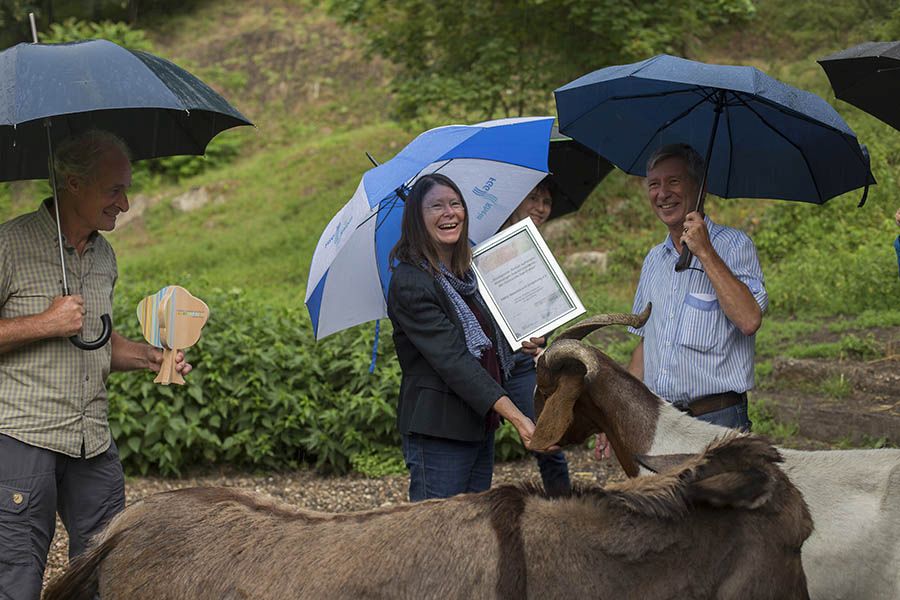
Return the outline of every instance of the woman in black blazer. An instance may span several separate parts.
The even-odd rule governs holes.
[[[400,240],[390,254],[394,267],[388,295],[388,313],[394,327],[393,338],[402,373],[398,418],[406,463],[410,473],[410,501],[488,490],[492,479],[494,434],[501,416],[512,422],[527,447],[535,426],[511,401],[501,385],[512,366],[511,351],[477,292],[477,284],[471,268],[472,255],[468,240],[468,215],[462,193],[448,177],[432,173],[417,180],[405,201]]]

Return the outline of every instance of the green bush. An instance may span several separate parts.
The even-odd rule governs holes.
[[[200,341],[188,351],[189,360],[195,367],[184,386],[162,386],[152,383],[152,376],[144,371],[112,375],[109,382],[110,424],[125,466],[129,473],[179,474],[186,466],[226,462],[236,467],[295,468],[305,463],[325,472],[348,472],[356,455],[384,455],[399,447],[394,401],[399,384],[400,370],[392,361],[382,360],[373,375],[368,372],[372,339],[372,327],[355,328],[316,343],[305,308],[279,309],[250,302],[241,291],[191,290],[210,305],[211,314]],[[138,340],[140,333],[134,309],[141,296],[120,288],[117,294],[117,331]],[[389,337],[382,335],[379,353],[384,357],[394,354]]]
[[[152,42],[148,39],[144,31],[134,28],[123,22],[104,21],[100,22],[81,21],[71,16],[60,23],[54,23],[50,25],[50,31],[40,36],[40,42],[45,43],[64,43],[95,39],[104,39],[133,50],[152,52],[153,48]]]

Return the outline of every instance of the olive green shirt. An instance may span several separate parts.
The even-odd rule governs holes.
[[[53,338],[30,343],[0,355],[0,433],[29,444],[75,457],[84,456],[89,458],[103,453],[110,445],[107,397],[105,383],[111,366],[111,342],[96,351],[85,351],[76,347],[66,338]],[[52,204],[45,200],[37,211],[19,217],[0,225],[0,318],[9,319],[41,313],[49,307],[54,297],[62,296],[62,280],[55,219],[51,216]],[[86,310],[82,338],[93,341],[103,331],[99,316],[112,313],[113,290],[117,277],[117,267],[113,248],[95,231],[81,256],[64,240],[69,292],[83,296]]]

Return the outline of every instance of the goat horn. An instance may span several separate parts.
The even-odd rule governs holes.
[[[575,363],[585,369],[584,374],[569,372],[560,373],[557,378],[556,388],[551,395],[544,403],[532,437],[531,448],[537,450],[543,450],[557,443],[563,436],[572,422],[575,402],[581,393],[586,381],[592,381],[599,371],[599,361],[590,348],[575,340],[562,340],[553,342],[549,348],[539,357],[538,370],[549,369],[551,373],[559,370],[566,365]]]
[[[570,339],[580,340],[597,329],[609,325],[620,324],[637,328],[642,327],[650,315],[652,308],[652,304],[648,303],[644,311],[639,314],[620,313],[597,315],[584,320],[565,330],[555,338],[555,341]]]
[[[594,379],[599,369],[599,361],[591,349],[583,345],[579,341],[571,339],[561,339],[557,338],[540,357],[538,365],[542,364],[552,372],[556,371],[571,361],[579,362],[585,369],[585,378],[589,381]]]

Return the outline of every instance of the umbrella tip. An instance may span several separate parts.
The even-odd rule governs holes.
[[[35,19],[34,12],[29,12],[29,18],[31,30],[33,38],[33,43],[38,43],[38,36],[37,32]]]
[[[373,156],[367,151],[365,152],[366,156],[375,167],[379,166],[379,164],[377,160],[373,158]]]

